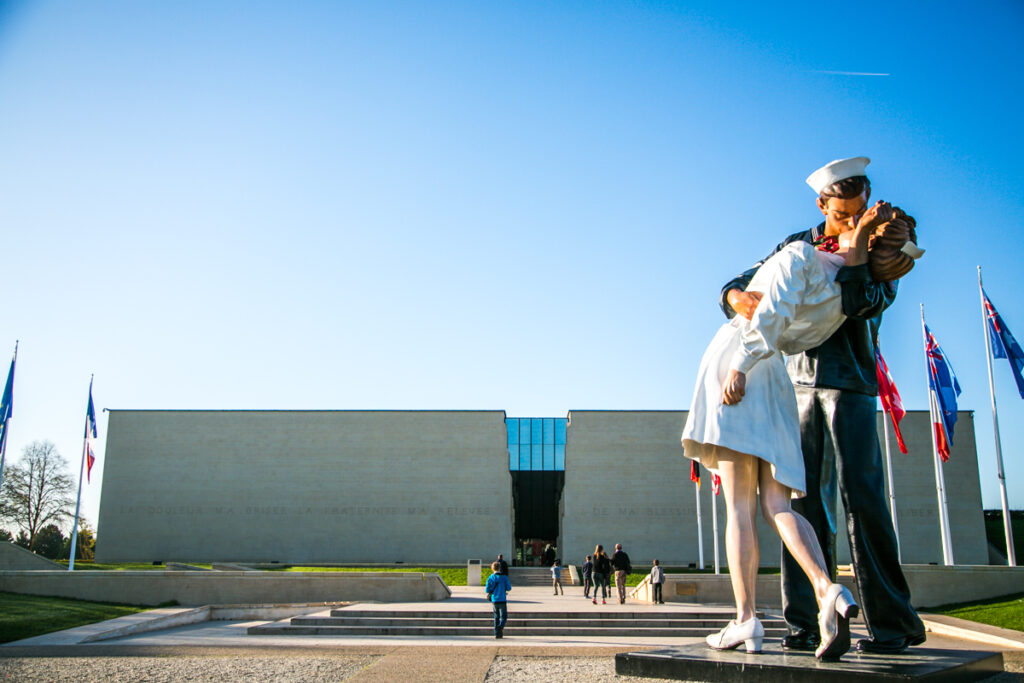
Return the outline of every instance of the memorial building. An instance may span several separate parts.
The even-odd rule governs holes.
[[[609,548],[621,542],[639,567],[656,557],[667,567],[699,563],[697,507],[699,501],[704,564],[711,564],[715,515],[724,566],[725,509],[720,498],[715,505],[708,471],[699,489],[690,480],[690,461],[683,457],[680,440],[685,411],[572,411],[564,418],[507,417],[503,411],[229,411],[110,410],[96,554],[98,562],[275,562],[291,564],[363,563],[448,564],[475,558],[490,560],[499,553],[522,564],[540,563],[547,547],[566,564],[580,564],[598,542]],[[918,564],[943,562],[928,411],[910,411],[901,426],[910,454],[892,453],[896,516],[902,562]],[[955,563],[988,564],[972,412],[960,412],[952,458],[943,465]],[[781,542],[761,521],[761,564],[778,566]],[[839,523],[837,545],[840,564],[850,562],[843,523]],[[883,420],[878,414],[879,440],[884,444]]]

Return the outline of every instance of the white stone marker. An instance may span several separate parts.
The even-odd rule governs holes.
[[[479,587],[481,583],[481,559],[469,559],[467,562],[467,587]]]

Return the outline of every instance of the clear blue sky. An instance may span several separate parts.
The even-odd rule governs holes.
[[[0,4],[0,218],[5,296],[0,315],[0,351],[21,340],[9,458],[34,439],[51,439],[77,468],[88,380],[94,372],[97,406],[122,409],[505,409],[512,416],[564,416],[569,409],[684,409],[688,406],[700,354],[720,322],[718,288],[786,236],[819,222],[806,174],[834,158],[868,154],[875,194],[915,214],[926,257],[904,283],[883,327],[883,348],[908,408],[927,408],[919,304],[953,363],[964,389],[960,407],[974,410],[985,506],[999,506],[975,266],[982,264],[989,293],[1012,330],[1024,339],[1024,304],[1021,300],[1022,145],[1024,7],[1019,2],[931,3],[800,4],[600,2],[523,3],[21,2]],[[1024,409],[1004,361],[998,361],[996,380],[1012,506],[1024,508]],[[85,514],[95,524],[102,468],[86,491]]]

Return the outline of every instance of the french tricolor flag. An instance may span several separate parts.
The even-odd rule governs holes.
[[[85,430],[87,481],[91,481],[91,470],[96,460],[94,444],[97,437],[97,428],[94,405],[92,394],[92,384],[90,383]]]
[[[949,460],[954,428],[957,418],[957,398],[962,391],[951,365],[929,328],[925,325],[926,356],[929,373],[929,390],[936,409],[933,414],[936,448],[943,462]]]

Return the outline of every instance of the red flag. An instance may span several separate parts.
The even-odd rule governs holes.
[[[900,452],[904,454],[908,453],[899,425],[905,414],[900,396],[884,359],[880,353],[880,349],[876,346],[875,352],[876,362],[876,373],[879,397],[885,411],[889,414],[892,421]]]
[[[700,476],[699,467],[696,461],[691,460],[691,464],[690,477],[691,481],[695,483],[699,489],[700,486]]]
[[[719,495],[720,489],[721,479],[719,475],[713,473],[712,478],[712,489],[715,496]]]

